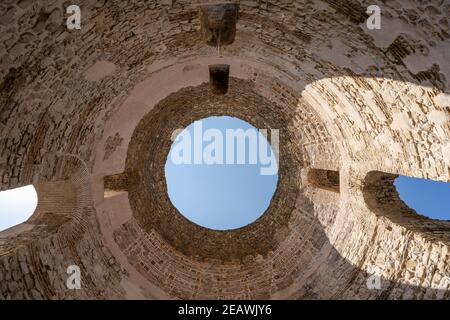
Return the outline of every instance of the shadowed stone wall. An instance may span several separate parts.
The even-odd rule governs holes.
[[[205,1],[78,1],[82,11],[82,30],[65,30],[65,1],[8,0],[0,3],[0,190],[53,181],[70,181],[76,190],[76,203],[70,219],[47,232],[36,234],[27,229],[15,237],[0,232],[0,298],[350,298],[367,299],[386,298],[449,299],[450,258],[448,245],[440,231],[431,231],[433,238],[388,216],[388,211],[378,212],[366,199],[367,174],[374,171],[450,181],[449,25],[450,5],[447,1],[333,1],[241,1],[235,41],[223,49],[223,59],[214,58],[216,52],[201,41],[198,4]],[[238,109],[240,116],[252,123],[260,100],[266,106],[257,122],[278,124],[288,132],[286,143],[299,151],[288,153],[299,172],[295,186],[277,191],[290,212],[286,221],[270,235],[274,240],[264,254],[234,256],[232,260],[192,255],[188,242],[182,247],[159,226],[172,223],[161,220],[154,224],[138,219],[142,208],[131,193],[123,192],[104,198],[104,178],[126,172],[127,154],[140,143],[132,137],[141,120],[158,111],[158,104],[171,95],[178,97],[173,105],[186,101],[183,115],[173,110],[157,120],[165,123],[182,116],[185,123],[205,113],[196,113],[196,105],[212,101],[223,113]],[[208,100],[208,93],[194,95],[208,80],[208,64],[229,63],[232,77],[246,84],[241,89],[230,87],[229,95],[235,96],[233,109],[223,100]],[[307,184],[307,173],[312,167],[339,172],[340,194]],[[148,163],[139,170],[149,176],[155,194],[146,196],[164,200],[164,178]],[[366,7],[377,3],[382,9],[382,30],[370,31],[365,27]],[[80,265],[84,289],[72,291],[65,287],[67,265]],[[381,276],[382,289],[370,291],[365,282],[374,272]],[[164,139],[152,146],[151,157],[165,158]],[[58,153],[73,154],[82,160],[69,162]],[[164,128],[163,123],[154,123],[154,141],[158,141],[158,128]],[[152,214],[169,214],[156,207]],[[385,187],[377,186],[374,192],[387,192]]]

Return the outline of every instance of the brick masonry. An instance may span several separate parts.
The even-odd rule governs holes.
[[[450,258],[447,238],[438,231],[423,232],[423,219],[406,225],[367,199],[368,173],[400,174],[450,182],[450,72],[448,64],[450,4],[446,1],[423,1],[407,7],[404,0],[383,1],[241,1],[235,42],[223,50],[224,59],[213,58],[215,51],[202,43],[199,32],[198,1],[78,1],[82,9],[82,30],[67,31],[64,25],[66,1],[5,0],[0,5],[0,191],[30,184],[71,183],[75,191],[66,193],[76,198],[71,216],[54,204],[55,218],[34,226],[31,220],[13,232],[0,233],[0,298],[298,298],[450,298]],[[234,82],[244,84],[230,89],[229,96],[242,118],[255,120],[260,103],[267,107],[257,123],[279,125],[287,131],[287,164],[298,163],[299,175],[287,176],[290,193],[278,188],[279,196],[289,210],[282,228],[274,228],[262,246],[247,244],[245,251],[232,250],[227,254],[211,256],[213,246],[204,246],[205,252],[195,251],[185,241],[195,226],[184,228],[186,235],[170,236],[169,222],[146,223],[136,194],[123,193],[104,199],[103,178],[125,172],[139,132],[140,120],[156,115],[162,104],[173,99],[157,120],[176,125],[206,114],[200,105],[213,100],[216,110],[231,112],[226,99],[211,100],[207,92],[202,91],[208,81],[207,64],[228,62]],[[307,174],[311,168],[340,171],[340,194],[308,185]],[[83,290],[69,291],[65,286],[67,264],[79,264],[85,277]],[[364,27],[365,9],[370,4],[379,4],[383,11],[382,30],[370,31]],[[152,179],[153,196],[141,190],[145,197],[164,197],[164,178],[160,174]],[[383,278],[381,290],[368,290],[366,280],[375,270]],[[166,157],[163,137],[150,151],[155,160]],[[139,168],[149,177],[160,171],[160,160]],[[378,198],[393,199],[389,184],[374,189]],[[179,221],[178,213],[163,207],[152,208],[152,215],[172,214],[173,221]],[[148,128],[154,130],[153,142],[158,140],[163,123],[155,122]],[[183,115],[169,107],[186,103]],[[59,153],[76,155],[80,160],[69,161]],[[38,195],[45,200],[50,191]],[[265,219],[274,219],[269,211]]]

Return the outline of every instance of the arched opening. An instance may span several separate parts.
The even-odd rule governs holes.
[[[450,220],[450,183],[425,179],[416,178],[404,176],[400,176],[395,179],[394,184],[399,194],[401,200],[413,210],[422,215],[431,219],[440,220]]]
[[[340,192],[339,173],[338,171],[318,169],[310,169],[307,176],[308,182],[311,186],[322,189],[338,193]]]
[[[0,192],[0,232],[25,222],[31,217],[37,208],[38,200],[37,192],[31,184],[27,186],[21,187]]]
[[[166,161],[165,170],[168,194],[171,201],[181,214],[189,220],[201,226],[215,230],[227,230],[241,228],[255,221],[262,216],[269,206],[277,185],[278,177],[276,156],[265,136],[257,129],[248,123],[237,118],[226,116],[210,117],[196,121],[174,136],[174,141]]]
[[[376,171],[372,171],[367,174],[364,182],[363,191],[364,198],[369,209],[378,216],[387,218],[394,223],[404,227],[408,230],[420,233],[429,240],[436,241],[441,241],[445,243],[450,243],[450,221],[436,220],[426,216],[410,207],[403,201],[394,183],[399,175]],[[425,186],[421,183],[422,194]]]

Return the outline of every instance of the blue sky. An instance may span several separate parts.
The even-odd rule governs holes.
[[[37,193],[32,185],[28,186],[0,192],[0,231],[7,229],[13,226],[26,221],[35,211],[37,204]]]
[[[434,219],[443,220],[450,220],[450,183],[437,181],[400,176],[395,181],[395,185],[400,195],[400,197],[409,207],[414,209],[418,213]]]
[[[261,164],[232,164],[213,165],[199,164],[181,164],[175,165],[171,160],[171,153],[169,153],[165,168],[169,197],[176,208],[189,220],[207,228],[219,230],[235,229],[246,225],[254,221],[264,213],[268,206],[275,190],[279,175],[260,175]],[[221,117],[211,117],[202,120],[203,131],[212,128],[218,129],[225,135],[225,129],[236,129],[240,128],[246,130],[253,127],[248,123],[236,118],[225,116]],[[193,135],[193,123],[185,129]],[[246,153],[247,157],[249,149],[247,144]],[[224,144],[224,156],[226,149]],[[172,146],[172,151],[176,141]],[[209,143],[205,142],[203,146]]]

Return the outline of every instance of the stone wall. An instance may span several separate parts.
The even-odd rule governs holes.
[[[76,207],[70,219],[47,233],[33,236],[31,242],[13,240],[1,233],[0,256],[0,298],[114,298],[118,297],[183,298],[449,298],[450,259],[448,245],[437,232],[430,238],[375,211],[365,200],[364,187],[368,173],[372,171],[450,181],[450,70],[448,66],[450,4],[446,1],[355,1],[241,1],[235,41],[223,49],[223,59],[214,58],[216,51],[200,42],[198,1],[78,1],[82,10],[82,29],[69,31],[65,27],[67,1],[8,0],[0,3],[0,190],[53,181],[72,181],[77,191]],[[103,178],[125,172],[128,152],[134,132],[141,120],[166,98],[178,92],[181,101],[208,80],[207,65],[213,62],[229,63],[233,78],[252,84],[242,87],[251,101],[266,101],[281,118],[273,119],[268,112],[266,122],[277,121],[289,132],[288,141],[298,150],[289,154],[303,172],[292,187],[296,192],[286,206],[291,209],[288,227],[277,230],[271,250],[264,255],[227,261],[217,260],[209,261],[187,254],[150,223],[142,224],[131,193],[104,198]],[[306,171],[311,168],[339,171],[340,194],[314,188],[305,183]],[[82,291],[69,291],[65,286],[67,264],[79,264],[86,279]],[[383,11],[382,31],[369,31],[365,26],[365,7],[377,3]],[[241,117],[253,115],[255,104],[235,98]],[[383,289],[369,290],[366,285],[367,277],[375,272],[382,277]],[[196,118],[194,100],[186,108],[185,120]],[[61,154],[74,154],[79,159],[71,164]],[[156,146],[151,151],[158,157],[165,157],[164,151]],[[228,110],[225,101],[218,101],[216,107]],[[147,174],[151,176],[156,168],[149,167]]]
[[[331,191],[339,193],[340,191],[339,172],[337,171],[318,169],[309,170],[307,178],[309,183],[316,188],[320,188]]]

